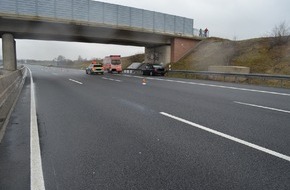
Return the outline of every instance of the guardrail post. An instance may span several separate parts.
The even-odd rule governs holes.
[[[280,86],[281,87],[283,87],[283,79],[281,79]]]
[[[266,82],[266,81],[265,77],[261,78],[263,79],[263,83],[265,84],[262,85],[267,85]]]

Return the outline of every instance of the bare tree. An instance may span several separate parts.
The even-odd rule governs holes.
[[[272,31],[273,37],[280,37],[289,36],[289,30],[290,30],[288,26],[285,22],[286,21],[282,22],[278,25],[275,26]]]
[[[275,26],[272,31],[272,35],[274,38],[272,44],[271,44],[272,46],[277,45],[282,45],[286,43],[287,43],[290,38],[290,29],[286,23],[284,22],[286,21],[282,22],[278,25]]]

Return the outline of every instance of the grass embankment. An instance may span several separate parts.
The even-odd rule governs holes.
[[[137,62],[142,63],[144,60],[145,55],[143,54],[134,54],[136,55],[126,57],[122,57],[121,59],[122,63],[122,68],[124,69],[131,65],[132,63]]]
[[[280,42],[275,38],[262,38],[239,41],[233,41],[216,38],[208,38],[202,42],[186,56],[178,62],[172,65],[172,70],[184,70],[207,71],[209,66],[240,66],[249,67],[251,73],[282,75],[290,75],[290,38]],[[251,79],[250,83],[254,84],[276,86],[281,86],[281,80],[266,80]],[[178,74],[169,74],[171,76],[184,78],[184,75]],[[203,76],[191,76],[187,75],[188,78],[196,78],[205,79]],[[284,87],[290,87],[290,82],[285,81],[283,84]],[[232,77],[228,77],[227,81],[233,82],[234,81]],[[239,82],[250,82],[243,79],[238,79]]]

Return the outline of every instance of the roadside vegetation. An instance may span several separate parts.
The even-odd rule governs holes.
[[[242,66],[249,67],[251,73],[276,74],[281,74],[290,75],[290,40],[282,44],[272,45],[272,43],[276,38],[271,37],[269,38],[262,38],[239,41],[232,41],[224,39],[213,38],[209,38],[203,41],[189,54],[178,62],[172,65],[172,69],[177,70],[184,70],[207,71],[209,66]]]
[[[279,25],[274,27],[270,36],[261,38],[238,41],[234,41],[218,38],[208,38],[199,43],[196,48],[195,48],[179,61],[172,65],[172,70],[185,70],[204,71],[208,71],[209,66],[238,66],[249,67],[251,73],[282,75],[290,75],[290,36],[289,29],[284,22]],[[251,79],[250,83],[274,86],[281,86],[281,81],[277,81],[273,80],[269,81],[255,79]],[[181,77],[207,79],[206,77],[200,76],[194,76],[179,74],[170,74],[170,76]],[[285,82],[284,87],[290,87],[290,82]],[[228,81],[233,81],[233,79],[229,77]],[[238,82],[250,82],[248,81],[242,80]]]

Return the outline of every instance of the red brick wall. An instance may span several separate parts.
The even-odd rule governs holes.
[[[201,41],[199,40],[189,39],[179,38],[175,38],[172,40],[171,47],[171,62],[175,63],[176,62],[178,61],[187,53],[193,48]]]

